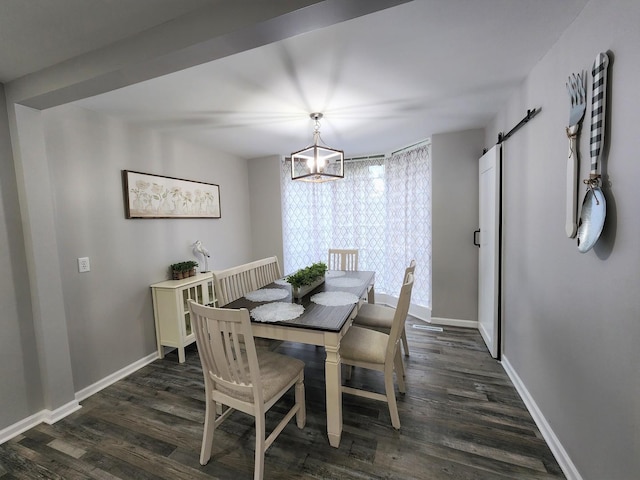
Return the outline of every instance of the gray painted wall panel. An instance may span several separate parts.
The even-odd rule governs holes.
[[[432,145],[432,288],[432,317],[470,321],[477,321],[478,276],[478,256],[477,247],[473,245],[473,231],[478,228],[478,161],[482,154],[484,130],[476,129],[459,132],[436,134],[431,137]]]
[[[640,99],[637,87],[640,76],[640,6],[639,2],[593,0],[527,78],[522,87],[487,129],[486,143],[495,139],[498,131],[507,131],[525,115],[528,108],[543,107],[540,114],[505,144],[504,172],[506,184],[505,213],[505,306],[504,354],[584,479],[627,479],[640,477],[640,302],[637,295],[640,290],[640,222],[637,181],[640,176],[640,137],[637,130]],[[565,168],[568,143],[564,129],[568,119],[568,98],[564,86],[569,73],[590,70],[597,53],[608,50],[615,54],[609,68],[611,90],[605,165],[608,210],[604,234],[591,252],[579,254],[575,241],[564,234],[565,196]],[[590,112],[588,108],[580,141],[582,158],[579,179],[588,177]],[[584,185],[579,185],[579,199],[584,195]]]
[[[0,429],[17,422],[43,408],[42,390],[31,307],[28,276],[24,246],[24,239],[20,216],[16,181],[3,85],[0,85],[0,269],[3,273],[0,277],[0,382]]]
[[[39,111],[19,105],[15,107],[16,132],[14,147],[19,146],[14,151],[18,185],[18,192],[22,215],[31,295],[31,302],[38,359],[42,382],[45,408],[51,411],[75,402],[74,389],[67,331],[65,306],[63,302],[57,239],[55,233],[55,204],[52,200],[52,189],[50,171],[46,156],[42,117]]]
[[[71,106],[62,106],[43,112],[48,161],[54,187],[55,219],[75,387],[77,392],[155,351],[155,330],[149,285],[168,278],[168,266],[178,261],[196,259],[190,245],[199,238],[210,251],[209,268],[216,269],[251,260],[251,242],[246,161],[167,138],[158,133],[139,129],[87,110]],[[222,219],[124,219],[121,169],[125,169],[220,184]],[[91,272],[79,274],[77,270],[77,257],[90,256]]]
[[[252,234],[252,252],[255,259],[265,258],[274,255],[278,257],[281,269],[284,267],[283,258],[283,245],[281,195],[280,176],[282,158],[278,156],[249,160],[248,171],[251,196],[250,203]]]

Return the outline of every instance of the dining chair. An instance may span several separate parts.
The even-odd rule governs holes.
[[[235,300],[242,297],[247,293],[255,289],[250,270],[241,265],[223,270],[213,271],[214,285],[216,297],[218,302],[218,306],[222,307]]]
[[[389,334],[391,329],[396,309],[392,307],[376,304],[363,303],[357,313],[357,315],[354,319],[353,324],[359,326],[368,328]],[[403,329],[401,337],[402,344],[405,356],[410,356],[409,347],[405,329]],[[404,279],[406,279],[407,273],[415,273],[416,261],[411,259],[410,265],[405,270]]]
[[[256,432],[254,480],[263,479],[265,452],[289,422],[295,414],[298,428],[304,428],[306,421],[304,378],[304,364],[301,360],[266,350],[255,349],[248,309],[228,309],[203,306],[189,299],[189,307],[204,377],[206,408],[200,463],[204,466],[210,460],[215,429],[235,410],[254,416]],[[265,413],[295,384],[295,403],[266,439]],[[216,405],[228,407],[224,411]],[[240,336],[245,344],[240,346]]]
[[[393,375],[395,370],[399,393],[405,393],[406,389],[403,374],[402,360],[399,349],[399,340],[404,327],[405,319],[408,312],[414,280],[413,273],[408,273],[400,293],[398,304],[395,310],[393,324],[389,334],[357,326],[352,326],[341,340],[339,351],[342,362],[350,368],[351,366],[375,370],[383,373],[384,377],[385,393],[383,394],[368,390],[354,388],[346,385],[342,385],[342,392],[363,397],[387,402],[393,427],[399,429],[400,423],[396,400]]]
[[[270,284],[282,277],[282,275],[278,259],[275,255],[274,257],[269,257],[253,262],[249,264],[253,273],[254,289],[258,289]]]
[[[214,286],[218,306],[222,307],[244,296],[248,293],[256,290],[276,280],[281,277],[280,268],[276,256],[213,272]],[[259,349],[266,349],[275,350],[283,341],[258,338],[254,340],[256,345]]]
[[[358,255],[359,251],[356,249],[329,249],[328,254],[328,261],[327,265],[329,270],[356,271],[358,270]]]

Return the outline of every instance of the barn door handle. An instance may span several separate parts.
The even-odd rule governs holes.
[[[477,236],[480,232],[480,229],[478,229],[473,232],[473,244],[479,248],[480,248],[480,244],[477,240]]]

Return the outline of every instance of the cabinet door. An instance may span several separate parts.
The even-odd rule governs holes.
[[[211,306],[217,306],[216,297],[215,299],[214,290],[214,284],[213,280],[208,280],[207,283],[207,291],[208,293],[207,304]]]
[[[188,301],[193,300],[198,303],[203,303],[203,295],[206,295],[206,293],[203,289],[203,284],[198,284],[184,289],[182,292],[183,299],[184,319],[184,332],[185,338],[193,334],[190,316]]]

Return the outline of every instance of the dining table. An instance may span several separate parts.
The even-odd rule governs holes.
[[[250,313],[254,337],[302,343],[324,347],[326,353],[325,366],[327,435],[331,446],[339,448],[342,432],[342,383],[340,349],[340,341],[350,327],[361,305],[366,302],[374,303],[375,297],[374,289],[375,271],[327,271],[324,282],[313,290],[300,298],[294,298],[291,285],[286,282],[286,277],[279,279],[224,306],[226,308],[246,308]]]

